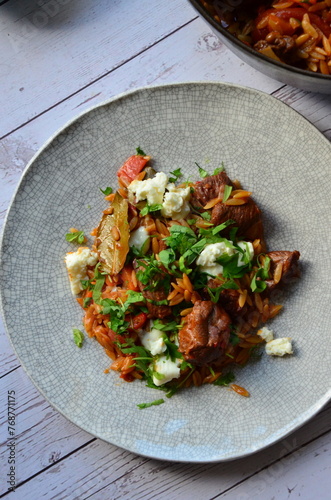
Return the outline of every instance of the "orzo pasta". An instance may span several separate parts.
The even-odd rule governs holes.
[[[273,341],[272,333],[265,328],[257,329],[281,311],[281,305],[272,302],[273,291],[288,285],[289,279],[298,275],[299,251],[267,251],[261,213],[249,191],[232,182],[221,166],[210,174],[198,166],[201,179],[197,182],[185,181],[179,167],[168,174],[162,172],[156,173],[150,166],[150,157],[137,147],[137,154],[130,157],[118,171],[120,188],[113,194],[110,187],[103,191],[109,206],[105,208],[100,223],[91,233],[94,237],[92,248],[81,247],[75,252],[68,252],[66,260],[72,290],[84,311],[84,327],[89,337],[93,337],[101,344],[112,361],[109,367],[127,382],[143,378],[149,387],[165,390],[169,397],[180,388],[208,383],[228,386],[233,380],[231,366],[246,364],[260,343]],[[248,391],[234,384],[230,388],[247,397]],[[281,345],[286,345],[286,353],[290,352],[287,339],[277,345],[277,356]],[[77,229],[72,229],[67,241],[75,241]],[[80,233],[78,242],[84,242],[84,234]]]
[[[214,18],[219,23],[242,42],[263,54],[275,60],[303,69],[327,75],[331,75],[331,0],[245,0],[235,3],[225,0],[199,0]]]

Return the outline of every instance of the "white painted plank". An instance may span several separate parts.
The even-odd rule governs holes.
[[[243,63],[224,46],[208,29],[205,23],[201,19],[197,19],[191,23],[123,66],[39,117],[7,137],[0,142],[0,183],[3,187],[0,199],[0,221],[4,218],[5,212],[25,165],[48,138],[69,120],[90,107],[118,94],[138,87],[183,81],[228,81],[227,75],[231,75],[231,82],[249,86],[270,93],[275,91],[280,87],[279,83],[261,74]]]
[[[4,135],[43,111],[109,72],[196,16],[192,8],[186,0],[129,0],[119,0],[110,2],[106,0],[83,0],[79,2],[71,0],[57,0],[46,2],[12,0],[0,7],[0,44],[1,48],[0,77],[1,94],[0,98],[1,114],[7,118],[1,121],[0,136]]]
[[[270,464],[283,463],[285,459],[289,470],[296,461],[310,462],[312,452],[310,447],[301,447],[305,444],[331,428],[331,404],[323,412],[295,433],[268,449],[246,458],[230,462],[214,464],[184,464],[145,459],[123,452],[120,456],[113,447],[98,440],[74,453],[56,465],[56,474],[52,473],[53,467],[41,473],[37,477],[18,488],[22,498],[29,500],[37,498],[51,500],[87,498],[95,500],[110,498],[114,500],[151,500],[156,498],[160,500],[193,500],[212,499],[230,489]],[[331,432],[322,440],[331,448]],[[268,488],[263,499],[272,498],[272,489]]]
[[[304,116],[318,128],[327,138],[331,139],[331,96],[306,92],[287,86],[275,92],[273,95],[287,104]]]
[[[16,425],[16,479],[17,483],[21,482],[62,459],[62,457],[95,438],[70,422],[50,406],[36,389],[22,369],[18,368],[0,379],[0,428],[2,429],[0,443],[0,495],[7,490],[6,476],[5,472],[9,472],[9,450],[5,443],[11,438],[7,429],[8,419],[8,391],[15,391]]]
[[[216,497],[219,500],[264,500],[271,497],[272,491],[272,497],[278,500],[310,500],[316,498],[325,500],[330,498],[331,478],[331,434],[330,432],[290,455],[282,459],[226,493]]]
[[[0,377],[1,377],[10,371],[18,367],[20,363],[15,354],[11,345],[8,337],[5,332],[5,328],[1,316],[0,317]]]
[[[144,459],[97,440],[79,450],[73,451],[91,437],[77,428],[48,406],[20,369],[0,379],[4,398],[13,381],[18,384],[22,405],[19,409],[22,444],[20,459],[20,480],[43,471],[18,489],[14,498],[21,499],[106,499],[204,499],[222,495],[227,498],[240,499],[247,483],[252,499],[259,493],[256,472],[272,463],[282,464],[284,454],[295,447],[286,466],[287,481],[268,482],[259,499],[287,498],[285,489],[298,474],[304,487],[299,490],[301,498],[314,498],[321,484],[330,478],[329,464],[330,434],[323,436],[303,449],[300,445],[330,429],[330,406],[302,429],[277,445],[247,459],[225,464],[202,465],[172,464]],[[0,145],[1,190],[0,211],[4,212],[23,168],[32,155],[55,130],[78,112],[113,95],[138,86],[178,81],[201,80],[229,80],[271,92],[298,110],[330,137],[330,98],[301,92],[287,87],[280,89],[281,85],[249,68],[222,46],[201,20],[196,20],[124,65],[9,136]],[[48,26],[33,32],[33,36],[27,34],[26,46],[15,55],[13,64],[7,64],[5,49],[0,64],[0,73],[5,75],[7,116],[3,122],[8,130],[41,112],[106,72],[136,53],[140,43],[143,50],[157,40],[156,31],[147,23],[147,34],[134,24],[138,16],[132,16],[126,23],[130,36],[116,31],[116,54],[109,53],[113,43],[112,33],[106,33],[110,3],[105,1],[80,2],[53,0],[67,5],[64,17],[54,16]],[[193,14],[185,1],[159,1],[162,6],[157,15],[157,27],[166,20],[160,31],[165,35],[170,26],[164,10],[169,9],[170,24],[178,27]],[[0,374],[15,367],[17,362],[8,344],[2,336],[3,355],[0,359]],[[0,18],[4,29],[0,33],[0,43],[7,43],[8,27],[15,25],[15,33],[22,34],[22,22],[32,16],[19,16],[12,10],[16,17],[4,28],[5,16]],[[19,4],[18,0],[11,0],[6,8],[8,13],[14,8],[26,8],[31,2]],[[115,3],[115,9],[121,4],[122,13],[138,1],[119,0]],[[76,46],[77,34],[75,30],[90,36]],[[68,21],[68,15],[79,14],[72,23]],[[137,36],[138,44],[131,44],[132,33]],[[93,37],[93,30],[100,26],[100,33]],[[28,53],[33,54],[33,61],[26,58]],[[303,497],[306,491],[311,492],[311,497]],[[100,20],[100,13],[105,13],[105,20]],[[20,78],[29,85],[23,88]],[[243,480],[241,491],[236,485]],[[7,459],[3,451],[0,459]],[[83,21],[91,26],[77,24]],[[29,65],[33,74],[27,74]],[[315,456],[323,449],[328,451]],[[272,465],[265,470],[273,471]]]

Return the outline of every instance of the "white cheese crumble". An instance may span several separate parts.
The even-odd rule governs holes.
[[[140,250],[143,245],[148,237],[149,235],[145,227],[144,226],[140,226],[137,230],[134,231],[130,234],[129,245],[131,247],[133,246]]]
[[[164,196],[163,207],[161,210],[161,214],[165,217],[168,217],[177,220],[181,219],[186,217],[190,211],[190,208],[188,203],[190,198],[190,187],[184,188],[176,187],[173,183],[169,183],[166,187],[167,191]]]
[[[206,246],[199,256],[196,262],[199,267],[200,265],[200,271],[208,273],[214,276],[222,274],[223,270],[223,265],[216,263],[216,259],[223,254],[234,255],[235,251],[233,247],[228,245],[224,242],[219,242],[207,245]]]
[[[238,246],[246,253],[244,254],[241,253],[233,247],[233,242],[229,240],[226,242],[220,242],[207,245],[201,253],[196,262],[199,267],[200,265],[200,271],[215,276],[223,273],[223,266],[215,261],[217,258],[224,254],[231,256],[238,253],[238,265],[239,267],[247,264],[247,261],[251,261],[254,256],[254,249],[252,243],[244,241],[238,242]]]
[[[153,367],[156,372],[162,376],[160,379],[153,375],[153,383],[158,386],[162,385],[170,381],[175,378],[178,378],[180,375],[180,360],[176,359],[175,362],[172,361],[165,356],[160,356],[155,362]]]
[[[153,356],[160,354],[166,350],[166,346],[163,339],[163,332],[153,327],[150,331],[142,333],[140,336],[140,340],[143,346],[150,351]]]
[[[267,342],[269,342],[273,340],[274,338],[273,333],[274,332],[266,327],[261,328],[263,329],[258,330],[257,334],[264,340]]]
[[[80,281],[88,279],[87,272],[87,266],[92,266],[96,265],[98,258],[97,253],[93,252],[87,247],[81,247],[75,252],[70,252],[66,254],[65,261],[69,277],[72,294],[75,295],[79,294],[83,289]]]
[[[137,180],[132,181],[128,188],[129,193],[135,195],[136,202],[147,200],[149,205],[162,204],[163,200],[163,196],[165,192],[166,186],[168,183],[168,178],[166,174],[162,172],[158,172],[153,178],[141,181]]]
[[[283,356],[286,354],[293,354],[291,339],[287,337],[283,337],[285,338],[280,338],[269,341],[265,346],[266,352],[268,355],[279,356]]]

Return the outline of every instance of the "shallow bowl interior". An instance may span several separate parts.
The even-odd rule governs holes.
[[[330,399],[330,381],[331,357],[329,323],[330,232],[326,231],[330,224],[329,168],[331,147],[328,141],[306,120],[278,100],[260,92],[233,85],[212,83],[189,83],[141,89],[118,97],[85,113],[67,125],[46,144],[30,163],[16,192],[6,220],[1,246],[1,303],[7,331],[23,366],[35,384],[56,409],[85,430],[109,442],[139,454],[162,459],[192,462],[209,462],[242,457],[271,444],[297,428],[318,411]],[[278,297],[285,304],[284,311],[271,323],[277,337],[288,336],[293,338],[294,356],[276,360],[265,355],[236,372],[237,383],[250,391],[251,398],[243,398],[228,389],[211,385],[182,391],[162,405],[140,410],[135,405],[162,397],[163,393],[146,387],[139,381],[130,384],[122,382],[115,373],[104,374],[111,361],[94,339],[88,339],[80,350],[72,340],[72,327],[81,327],[82,311],[71,295],[64,263],[64,254],[76,248],[65,240],[65,234],[72,225],[88,233],[96,226],[106,205],[99,188],[116,184],[116,170],[138,145],[153,157],[155,169],[168,172],[179,166],[187,177],[198,179],[196,163],[211,172],[223,162],[230,177],[240,179],[244,187],[252,191],[264,214],[269,249],[301,250],[302,278],[292,289]]]

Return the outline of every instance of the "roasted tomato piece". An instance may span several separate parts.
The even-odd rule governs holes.
[[[132,318],[132,327],[134,330],[138,330],[142,328],[145,324],[147,320],[147,314],[142,312]]]
[[[148,156],[134,155],[129,157],[118,171],[117,176],[127,182],[131,183],[143,169],[151,157]]]

